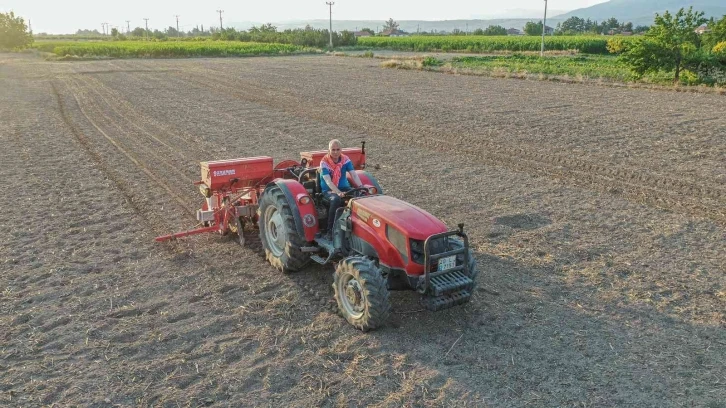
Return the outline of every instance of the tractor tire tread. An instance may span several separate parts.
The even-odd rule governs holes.
[[[391,307],[387,283],[373,261],[367,258],[359,257],[353,257],[343,260],[340,264],[335,274],[335,281],[333,285],[336,301],[340,306],[339,295],[337,288],[337,281],[340,277],[339,269],[349,269],[346,273],[352,273],[359,281],[364,288],[368,305],[364,314],[359,320],[347,315],[339,308],[340,313],[351,325],[364,332],[375,329],[383,325],[387,320],[391,312]]]
[[[265,256],[268,262],[277,269],[285,273],[295,272],[303,268],[309,261],[309,257],[301,251],[301,247],[305,246],[305,242],[302,238],[298,236],[291,208],[284,194],[280,188],[275,186],[268,189],[265,194],[270,195],[267,197],[263,196],[262,201],[271,199],[271,203],[262,203],[258,209],[260,237],[265,252]],[[277,258],[267,247],[264,232],[264,211],[268,205],[275,205],[280,213],[283,219],[287,233],[287,239],[288,243],[282,256]]]

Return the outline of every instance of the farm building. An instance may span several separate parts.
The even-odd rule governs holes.
[[[385,30],[380,33],[381,36],[398,37],[405,37],[409,36],[409,34],[403,31],[396,29],[388,29],[390,30]]]
[[[711,31],[706,24],[704,24],[695,29],[695,32],[700,35],[707,33]]]

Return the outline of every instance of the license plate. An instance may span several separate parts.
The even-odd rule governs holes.
[[[438,260],[438,271],[440,271],[450,269],[456,266],[456,255],[452,255]]]

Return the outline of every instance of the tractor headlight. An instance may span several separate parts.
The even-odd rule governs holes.
[[[369,187],[368,189],[368,193],[372,195],[374,195],[378,193],[378,191],[376,187]]]
[[[424,241],[411,239],[410,241],[411,251],[411,257],[413,262],[420,264],[424,264]]]
[[[425,260],[424,241],[420,240],[410,239],[411,257],[412,261],[417,263],[423,265]],[[448,237],[441,237],[441,238],[430,240],[429,247],[430,255],[434,255],[442,253],[448,250]]]
[[[311,202],[311,198],[305,194],[298,199],[299,204],[306,205],[310,203]]]
[[[398,251],[402,258],[404,263],[408,263],[407,249],[407,245],[406,238],[401,232],[394,228],[386,224],[386,235],[388,239],[394,246]]]

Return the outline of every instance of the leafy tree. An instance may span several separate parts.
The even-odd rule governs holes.
[[[574,16],[564,21],[558,25],[558,31],[563,33],[576,34],[585,32],[586,28],[586,22],[584,19]]]
[[[369,28],[364,28],[360,31],[363,32],[367,32],[371,35],[375,35],[375,34],[373,30]]]
[[[712,18],[708,25],[710,32],[705,33],[703,36],[703,41],[705,46],[712,47],[721,42],[726,41],[726,14],[721,19],[717,21]]]
[[[111,29],[111,33],[112,37],[117,37],[119,36],[119,32],[117,28],[115,28],[115,27]]]
[[[638,34],[644,33],[648,31],[650,27],[648,26],[637,25],[633,30],[633,33]]]
[[[384,23],[383,28],[384,31],[389,30],[398,30],[400,25],[391,18],[389,18],[389,20]]]
[[[152,37],[157,40],[166,40],[167,38],[166,34],[164,32],[160,31],[157,29],[155,29],[152,34]]]
[[[478,36],[484,35],[484,30],[480,28],[478,28],[473,31],[473,35]]]
[[[494,26],[490,26],[485,29],[483,34],[489,36],[500,36],[507,35],[507,31],[504,27],[497,25],[492,25]]]
[[[131,35],[138,37],[144,37],[146,33],[145,29],[141,27],[136,27],[133,31],[132,29]]]
[[[78,29],[75,34],[75,35],[80,36],[101,36],[102,34],[96,29],[91,30],[83,29]]]
[[[656,14],[654,24],[641,40],[636,42],[623,54],[622,58],[637,74],[642,75],[647,72],[664,71],[675,71],[674,82],[678,82],[684,63],[691,65],[696,63],[699,55],[700,39],[694,30],[707,20],[703,18],[704,12],[694,12],[692,6],[687,11],[682,7],[674,16],[667,11],[662,15]]]
[[[175,27],[171,26],[169,26],[165,31],[166,35],[170,37],[178,37],[179,35],[179,31],[177,31]]]
[[[24,48],[30,45],[33,41],[32,33],[29,32],[27,26],[22,17],[16,17],[12,11],[8,13],[0,13],[0,49],[9,49]]]
[[[541,20],[539,23],[529,22],[526,23],[524,27],[524,32],[528,35],[534,36],[537,35],[542,35],[543,29],[543,24]]]

